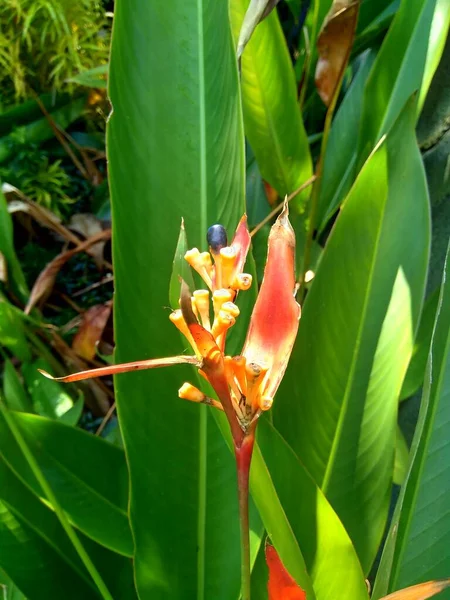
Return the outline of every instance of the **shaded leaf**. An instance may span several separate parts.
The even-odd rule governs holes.
[[[21,432],[60,504],[74,525],[86,535],[102,545],[126,556],[133,556],[133,543],[130,532],[127,513],[128,491],[128,477],[124,454],[121,450],[99,438],[67,425],[32,415],[14,414],[15,419],[20,428]],[[23,483],[39,497],[44,497],[41,487],[30,469],[14,439],[1,418],[0,427],[2,441],[0,452],[6,462],[20,478]]]
[[[316,66],[315,81],[318,92],[325,105],[329,106],[339,89],[350,54],[354,38],[358,16],[359,0],[334,0],[331,8],[325,19],[317,40],[319,58]]]
[[[399,426],[397,424],[394,467],[393,482],[398,485],[402,485],[406,478],[409,462],[409,449],[405,438]]]
[[[14,308],[4,296],[0,292],[0,344],[6,347],[11,353],[22,361],[30,360],[31,356],[29,346],[26,337],[24,324],[19,312]]]
[[[268,596],[269,600],[306,600],[306,594],[296,583],[294,579],[290,575],[285,568],[277,552],[273,546],[266,542],[265,551],[267,564],[269,569]]]
[[[411,448],[411,460],[407,479],[402,488],[397,504],[375,583],[373,597],[377,599],[391,591],[409,586],[424,580],[445,577],[450,571],[450,546],[448,542],[450,531],[450,513],[448,509],[448,499],[450,492],[450,440],[448,433],[450,420],[450,245],[444,270],[439,302],[425,379],[419,416]],[[450,597],[447,591],[442,598]]]
[[[33,412],[33,407],[31,401],[13,365],[10,360],[6,359],[4,362],[3,381],[3,390],[7,406],[12,410],[24,412]]]
[[[14,135],[19,135],[25,144],[32,144],[41,143],[54,137],[54,131],[45,117],[19,127],[15,129]],[[86,96],[82,96],[74,99],[71,99],[69,103],[49,112],[51,117],[58,126],[64,130],[73,122],[81,116],[85,108],[86,102]],[[0,164],[9,159],[14,151],[14,144],[11,143],[12,139],[8,136],[0,137]]]
[[[358,69],[345,95],[333,120],[324,158],[322,180],[319,189],[319,197],[318,216],[319,230],[323,230],[331,217],[348,193],[353,183],[356,156],[355,151],[355,140],[358,136],[363,103],[364,88],[376,55],[375,51],[369,50],[362,55],[358,62]]]
[[[99,595],[84,567],[52,509],[38,499],[11,469],[0,456],[0,564],[11,578],[30,599],[45,600],[52,598],[64,598],[73,599],[81,597],[98,600]],[[78,534],[85,549],[103,576],[115,598],[127,600],[136,600],[132,577],[131,561],[103,548],[82,535]]]
[[[400,400],[408,398],[418,391],[423,382],[431,341],[435,318],[440,294],[440,290],[436,289],[430,296],[425,303],[423,308],[412,355],[400,394]]]
[[[8,277],[11,288],[19,299],[23,301],[28,297],[28,291],[25,279],[15,251],[13,237],[13,225],[11,216],[8,211],[8,206],[2,190],[0,188],[0,251],[5,259]]]
[[[95,357],[97,345],[100,340],[111,313],[112,305],[112,301],[107,303],[93,306],[83,313],[82,320],[77,332],[72,341],[72,348],[83,358],[87,360],[91,360]]]

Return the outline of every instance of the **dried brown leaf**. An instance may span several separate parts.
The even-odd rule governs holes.
[[[94,244],[102,240],[108,239],[111,235],[111,229],[103,231],[80,244],[76,248],[62,253],[54,258],[43,270],[38,277],[31,291],[30,297],[24,311],[28,315],[31,310],[39,301],[48,296],[53,288],[56,278],[60,270],[67,261],[74,255],[89,248]]]
[[[86,311],[82,318],[82,322],[77,333],[73,338],[72,347],[81,357],[91,361],[95,357],[97,345],[101,338],[111,312],[112,302],[93,306]]]
[[[339,89],[349,57],[354,38],[357,23],[359,7],[359,0],[334,0],[331,8],[325,19],[318,37],[317,44],[319,57],[316,68],[315,81],[318,92],[325,105],[329,106]]]
[[[445,579],[441,580],[435,580],[420,584],[395,592],[384,597],[380,600],[425,600],[437,594],[450,586],[450,579]]]
[[[68,225],[70,229],[78,233],[87,239],[101,232],[103,229],[101,222],[95,215],[87,213],[80,213],[72,216]],[[90,250],[90,254],[92,255],[97,266],[100,269],[103,263],[103,257],[105,245],[104,240],[94,245]]]

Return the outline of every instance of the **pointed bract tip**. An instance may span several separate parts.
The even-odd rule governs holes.
[[[39,373],[46,377],[47,378],[51,380],[55,380],[55,377],[54,377],[50,374],[49,373],[42,369],[37,369]]]

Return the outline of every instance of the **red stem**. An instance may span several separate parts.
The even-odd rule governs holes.
[[[237,472],[240,525],[241,539],[241,600],[250,600],[251,586],[250,544],[249,533],[249,475],[255,436],[255,427],[254,426],[241,442],[235,442],[235,452]]]

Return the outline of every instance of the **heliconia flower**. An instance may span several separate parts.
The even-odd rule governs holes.
[[[227,330],[234,325],[239,316],[239,308],[234,302],[239,291],[247,289],[251,283],[251,276],[242,272],[251,241],[245,215],[240,221],[231,245],[227,245],[226,233],[222,225],[214,225],[208,231],[209,252],[201,252],[195,248],[186,253],[185,259],[201,276],[209,289],[202,289],[191,292],[185,282],[181,283],[180,308],[172,312],[170,319],[192,346],[194,355],[139,361],[85,371],[57,379],[64,382],[71,382],[98,376],[186,363],[194,365],[215,390],[218,399],[210,398],[190,383],[183,384],[179,391],[179,396],[190,401],[205,403],[224,409],[230,423],[234,438],[245,436],[261,412],[270,408],[288,362],[298,329],[300,307],[295,299],[295,237],[288,218],[287,203],[270,232],[268,243],[268,253],[264,276],[251,318],[246,340],[241,354],[233,357],[225,354]],[[210,319],[210,303],[212,299],[213,320]]]

